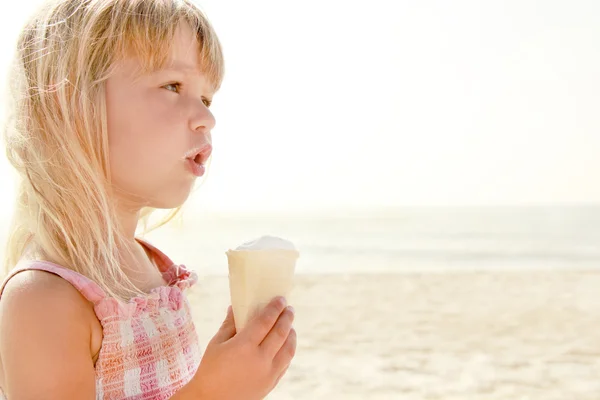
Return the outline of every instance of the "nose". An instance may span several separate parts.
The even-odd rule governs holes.
[[[193,131],[198,133],[209,134],[216,124],[216,121],[214,116],[205,104],[201,101],[199,106],[195,107],[193,116],[190,121],[190,129]]]

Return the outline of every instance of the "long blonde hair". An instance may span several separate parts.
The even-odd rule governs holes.
[[[139,74],[162,68],[169,59],[171,45],[178,22],[187,22],[197,34],[200,50],[200,65],[216,92],[220,87],[225,72],[221,45],[211,25],[199,8],[189,0],[54,0],[45,2],[27,22],[18,38],[14,62],[9,76],[10,100],[4,132],[7,157],[18,173],[19,183],[13,219],[7,242],[4,269],[5,274],[26,256],[39,257],[59,263],[94,280],[111,296],[123,300],[142,294],[122,271],[117,250],[124,242],[111,196],[112,190],[110,174],[105,96],[105,82],[112,72],[116,62],[130,54],[139,57],[142,67]],[[164,225],[180,211],[178,207],[156,226]],[[151,214],[152,209],[145,208],[141,214],[145,219]]]

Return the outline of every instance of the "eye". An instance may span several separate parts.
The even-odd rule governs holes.
[[[182,87],[182,83],[178,82],[174,82],[163,86],[163,88],[173,87],[177,87],[179,89],[174,93],[179,93],[180,88]],[[171,89],[166,89],[169,90]]]
[[[172,91],[174,91],[168,88],[172,87],[177,89],[173,92],[176,93],[180,93],[182,86],[183,88],[183,83],[179,82],[172,82],[161,87],[163,88],[167,88],[167,90]],[[204,98],[203,101],[207,108],[211,106],[212,102],[210,99]]]

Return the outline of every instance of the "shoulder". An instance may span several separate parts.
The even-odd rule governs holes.
[[[26,270],[18,273],[9,279],[5,286],[1,296],[0,307],[4,309],[9,309],[13,307],[24,308],[38,304],[42,304],[46,307],[53,307],[58,306],[63,310],[70,310],[74,311],[80,308],[84,308],[88,302],[82,294],[69,282],[63,278],[51,272],[39,270]]]
[[[89,393],[93,391],[93,364],[90,352],[92,332],[90,321],[90,312],[91,304],[67,281],[53,273],[37,270],[29,270],[20,272],[7,281],[0,302],[0,350],[3,369],[6,373],[4,378],[15,397],[36,398],[43,393],[52,393],[61,398],[69,398],[76,390],[80,393]],[[25,383],[32,380],[37,382],[37,387],[30,387]],[[62,360],[68,362],[56,362]]]
[[[55,274],[46,271],[36,270],[27,270],[18,273],[8,280],[5,286],[0,299],[0,335],[4,330],[5,323],[11,324],[18,323],[24,328],[35,328],[29,324],[42,325],[60,325],[82,330],[91,329],[90,316],[94,316],[93,306],[70,282]]]

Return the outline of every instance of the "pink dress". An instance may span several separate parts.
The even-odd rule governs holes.
[[[0,296],[7,281],[17,273],[27,270],[41,270],[53,273],[68,281],[92,303],[97,317],[103,328],[102,346],[95,366],[96,376],[96,399],[126,400],[163,400],[169,398],[192,378],[199,365],[202,353],[191,315],[189,303],[183,291],[196,283],[198,278],[196,273],[172,262],[166,255],[147,242],[138,240],[150,250],[168,285],[155,288],[146,296],[135,297],[127,303],[120,303],[106,294],[96,283],[80,274],[56,264],[40,261],[21,261],[4,280],[0,288]],[[0,400],[6,398],[0,391]]]

